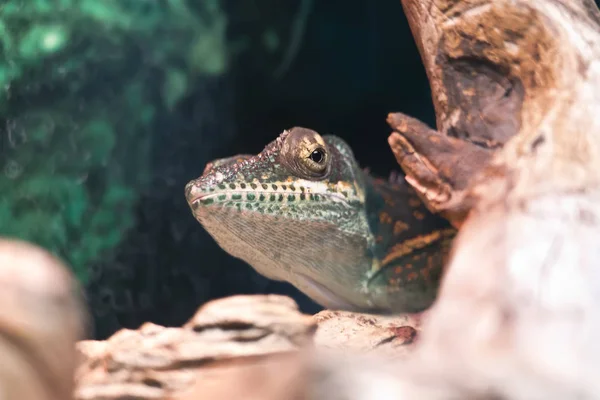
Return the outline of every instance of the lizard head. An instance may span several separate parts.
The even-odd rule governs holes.
[[[216,160],[206,166],[203,175],[187,184],[185,190],[186,199],[195,217],[224,250],[250,264],[260,273],[271,278],[290,282],[323,305],[346,307],[352,294],[346,294],[360,279],[353,275],[362,274],[368,248],[369,227],[366,219],[364,177],[349,146],[340,138],[333,136],[323,136],[306,128],[296,127],[285,131],[257,155],[242,155]],[[334,296],[323,287],[338,284]],[[341,275],[350,282],[342,282]]]
[[[295,219],[313,218],[328,221],[337,216],[341,217],[354,209],[358,211],[364,201],[364,194],[360,184],[361,175],[351,149],[343,140],[334,136],[321,136],[315,131],[298,127],[285,131],[256,156],[242,155],[215,160],[206,166],[202,176],[188,183],[185,190],[186,198],[195,216],[201,219],[205,215],[214,213],[217,209],[228,210],[228,217],[255,215],[258,217],[267,216]]]

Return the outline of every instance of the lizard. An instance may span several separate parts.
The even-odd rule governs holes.
[[[437,215],[430,213],[403,177],[388,180],[376,177],[360,167],[350,146],[338,136],[320,134],[308,128],[296,127],[284,131],[257,155],[244,154],[215,160],[207,164],[202,175],[186,184],[185,197],[195,218],[223,249],[231,255],[245,261],[259,273],[271,279],[288,282],[322,306],[329,309],[386,314],[393,313],[418,313],[425,310],[433,303],[456,230],[448,221]]]

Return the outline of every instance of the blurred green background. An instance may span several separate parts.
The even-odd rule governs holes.
[[[293,296],[308,313],[320,309],[289,285],[263,279],[248,266],[224,253],[193,218],[182,195],[185,183],[201,174],[206,163],[214,158],[259,151],[284,129],[297,125],[344,137],[354,148],[360,163],[383,176],[398,167],[387,145],[386,113],[399,110],[433,124],[433,113],[427,81],[399,0],[325,0],[252,0],[3,0],[0,4],[0,168],[0,234],[24,239],[40,244],[68,262],[85,287],[97,338],[103,338],[122,327],[133,328],[146,321],[175,326],[187,320],[199,305],[211,299],[238,293],[283,293]]]

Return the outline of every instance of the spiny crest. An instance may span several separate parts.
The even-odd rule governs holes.
[[[285,140],[290,133],[290,130],[284,130],[279,136],[265,147],[262,152],[257,155],[257,158],[261,159],[269,159],[270,157],[277,156],[282,147]]]
[[[229,176],[245,170],[251,170],[255,166],[257,167],[266,163],[274,163],[273,159],[278,156],[284,141],[289,134],[289,130],[284,130],[277,138],[266,146],[259,154],[255,155],[244,154],[232,157],[228,157],[213,161],[207,164],[203,172],[202,176],[205,177],[212,174],[219,173]]]

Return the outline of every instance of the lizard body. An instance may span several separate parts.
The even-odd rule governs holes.
[[[434,301],[443,268],[455,231],[445,219],[430,213],[403,179],[392,182],[372,177],[359,167],[351,149],[342,139],[330,135],[321,137],[317,132],[303,128],[293,128],[284,132],[257,155],[240,155],[217,160],[207,165],[202,176],[186,184],[186,198],[195,217],[225,251],[245,261],[260,273],[272,279],[289,282],[322,306],[332,309],[367,312],[420,312]]]

